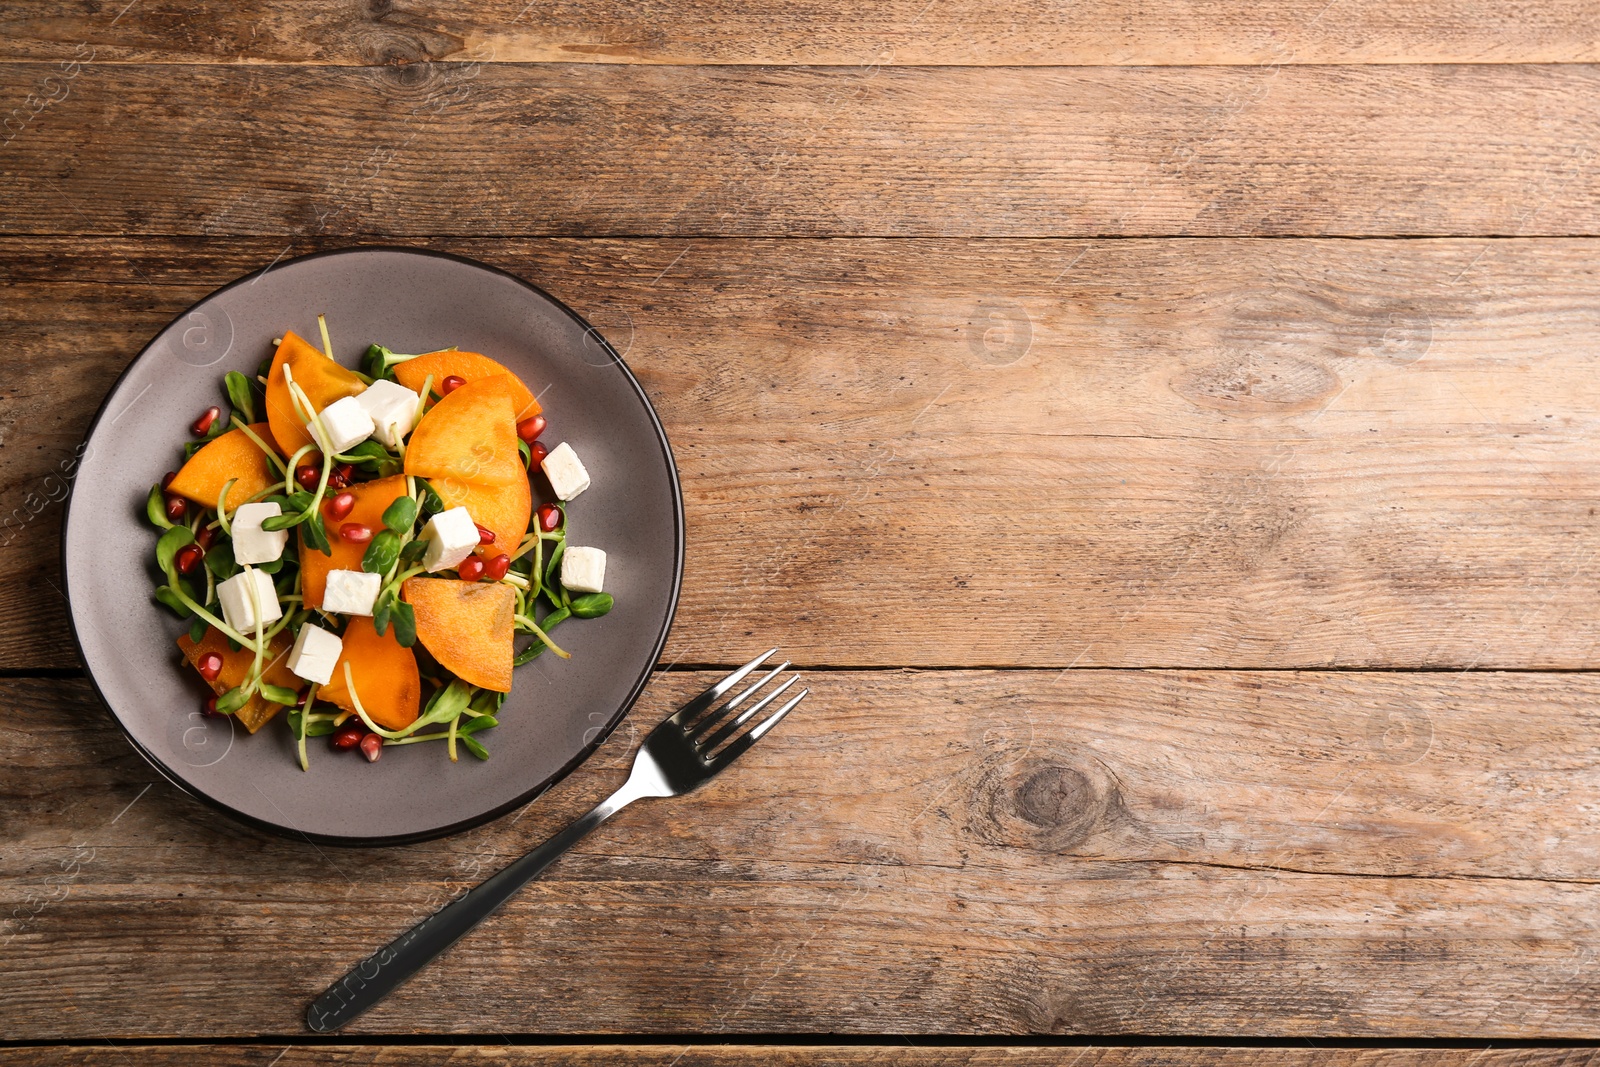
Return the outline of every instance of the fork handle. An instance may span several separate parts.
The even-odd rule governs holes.
[[[384,948],[369,956],[312,1002],[307,1011],[306,1022],[310,1030],[321,1033],[335,1031],[371,1007],[492,914],[572,846],[642,794],[629,783],[565,829],[409,929]]]

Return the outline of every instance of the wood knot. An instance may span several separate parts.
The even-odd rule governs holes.
[[[1107,828],[1114,820],[1113,813],[1121,810],[1120,796],[1113,780],[1096,761],[1057,756],[1029,757],[993,766],[980,776],[974,795],[969,829],[988,844],[1056,852],[1070,851]]]

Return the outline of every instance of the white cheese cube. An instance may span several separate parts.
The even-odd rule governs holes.
[[[606,563],[606,552],[597,548],[568,546],[562,557],[560,574],[561,584],[572,592],[603,592],[603,582]]]
[[[357,397],[347,395],[324,408],[320,413],[321,422],[329,438],[329,445],[335,453],[342,453],[372,436],[375,428],[373,420]],[[316,435],[308,424],[307,433],[316,441]]]
[[[459,506],[434,515],[426,525],[420,536],[428,542],[423,557],[423,564],[427,571],[434,572],[451,569],[467,558],[479,544],[480,536],[476,525],[465,507]]]
[[[289,654],[287,664],[292,672],[303,679],[322,685],[329,683],[342,650],[342,639],[338,636],[311,624],[303,625]]]
[[[280,504],[256,502],[241,505],[234,513],[231,523],[234,560],[241,565],[273,562],[280,558],[288,542],[289,534],[287,530],[266,531],[261,528],[265,519],[282,515]]]
[[[271,576],[258,570],[247,569],[217,585],[216,590],[226,624],[243,635],[256,631],[258,625],[271,622],[283,617]],[[253,583],[255,594],[253,601],[250,590]]]
[[[589,475],[575,452],[568,443],[562,442],[541,461],[541,467],[547,476],[558,498],[564,501],[570,501],[590,486],[591,482]]]
[[[389,448],[393,448],[411,432],[415,425],[420,395],[394,382],[386,379],[378,379],[355,398],[375,425],[373,436]]]
[[[382,584],[382,575],[361,571],[335,569],[328,572],[322,606],[324,612],[370,616]]]

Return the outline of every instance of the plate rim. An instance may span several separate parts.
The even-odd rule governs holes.
[[[646,664],[598,735],[551,775],[510,800],[472,817],[429,830],[372,837],[315,833],[262,819],[239,810],[192,786],[140,743],[111,705],[85,655],[70,591],[67,544],[78,486],[75,476],[64,507],[58,546],[63,598],[73,647],[96,698],[132,748],[169,783],[187,795],[245,825],[286,838],[343,847],[389,847],[439,839],[481,826],[533,802],[588,760],[625,719],[652,678],[675,621],[685,569],[686,553],[686,520],[680,476],[666,431],[652,402],[627,363],[596,327],[553,294],[512,272],[464,255],[435,249],[388,244],[360,244],[317,250],[250,270],[183,308],[152,335],[108,388],[79,445],[80,454],[95,436],[113,398],[127,377],[163,335],[195,309],[230,290],[280,268],[308,260],[371,252],[388,252],[445,260],[504,277],[547,301],[599,341],[642,403],[668,468],[673,509],[674,572],[666,615]]]

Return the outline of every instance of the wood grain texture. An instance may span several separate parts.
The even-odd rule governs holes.
[[[523,0],[495,0],[470,6],[389,2],[257,0],[234,3],[68,3],[61,0],[13,0],[0,15],[0,58],[53,61],[86,42],[96,63],[236,63],[357,65],[471,59],[493,62],[1014,66],[1018,65],[1590,62],[1600,59],[1600,19],[1593,5],[1571,0],[1537,4],[1489,4],[1460,0],[1431,0],[1401,6],[1376,0],[1293,0],[1268,6],[1229,0],[1158,4],[1095,0],[1065,8],[1046,3],[897,0],[847,10],[827,3],[557,3],[530,5]]]
[[[0,233],[323,235],[1091,236],[1096,235],[1564,235],[1600,233],[1600,167],[1592,166],[1600,114],[1586,105],[1600,88],[1595,66],[1310,66],[1115,68],[795,68],[438,64],[369,68],[77,64],[71,77],[48,65],[0,64],[0,99],[15,101],[1,163],[8,189]]]
[[[355,1025],[359,1033],[1059,1033],[1592,1039],[1600,1034],[1592,961],[1600,940],[1600,838],[1586,816],[1600,801],[1592,757],[1600,681],[1594,675],[946,671],[814,673],[811,700],[724,779],[687,799],[638,806],[586,841],[457,951]],[[76,681],[0,681],[0,794],[9,797],[0,912],[7,962],[0,979],[12,1040],[298,1034],[304,1001],[376,945],[572,818],[618,782],[639,733],[711,676],[678,671],[659,676],[632,717],[585,768],[520,815],[445,841],[386,850],[325,850],[239,828],[155,780]]]
[[[434,241],[526,276],[594,318],[641,377],[671,435],[686,494],[690,548],[684,595],[666,662],[723,663],[759,635],[776,634],[800,663],[870,666],[1594,667],[1600,638],[1595,520],[1600,257],[1590,241],[706,241],[642,240]],[[0,243],[1,327],[13,352],[0,407],[0,667],[74,666],[53,571],[60,507],[77,444],[114,374],[164,322],[212,288],[285,252],[277,242],[25,240]]]
[[[320,1044],[310,1047],[271,1045],[220,1045],[0,1048],[0,1067],[159,1067],[200,1064],[206,1067],[300,1067],[312,1064],[333,1067],[644,1067],[1587,1067],[1600,1061],[1600,1053],[1584,1048],[1478,1049],[1357,1049],[1166,1047],[1091,1047],[1037,1048],[800,1045],[612,1044],[542,1046],[518,1044],[385,1046]]]

